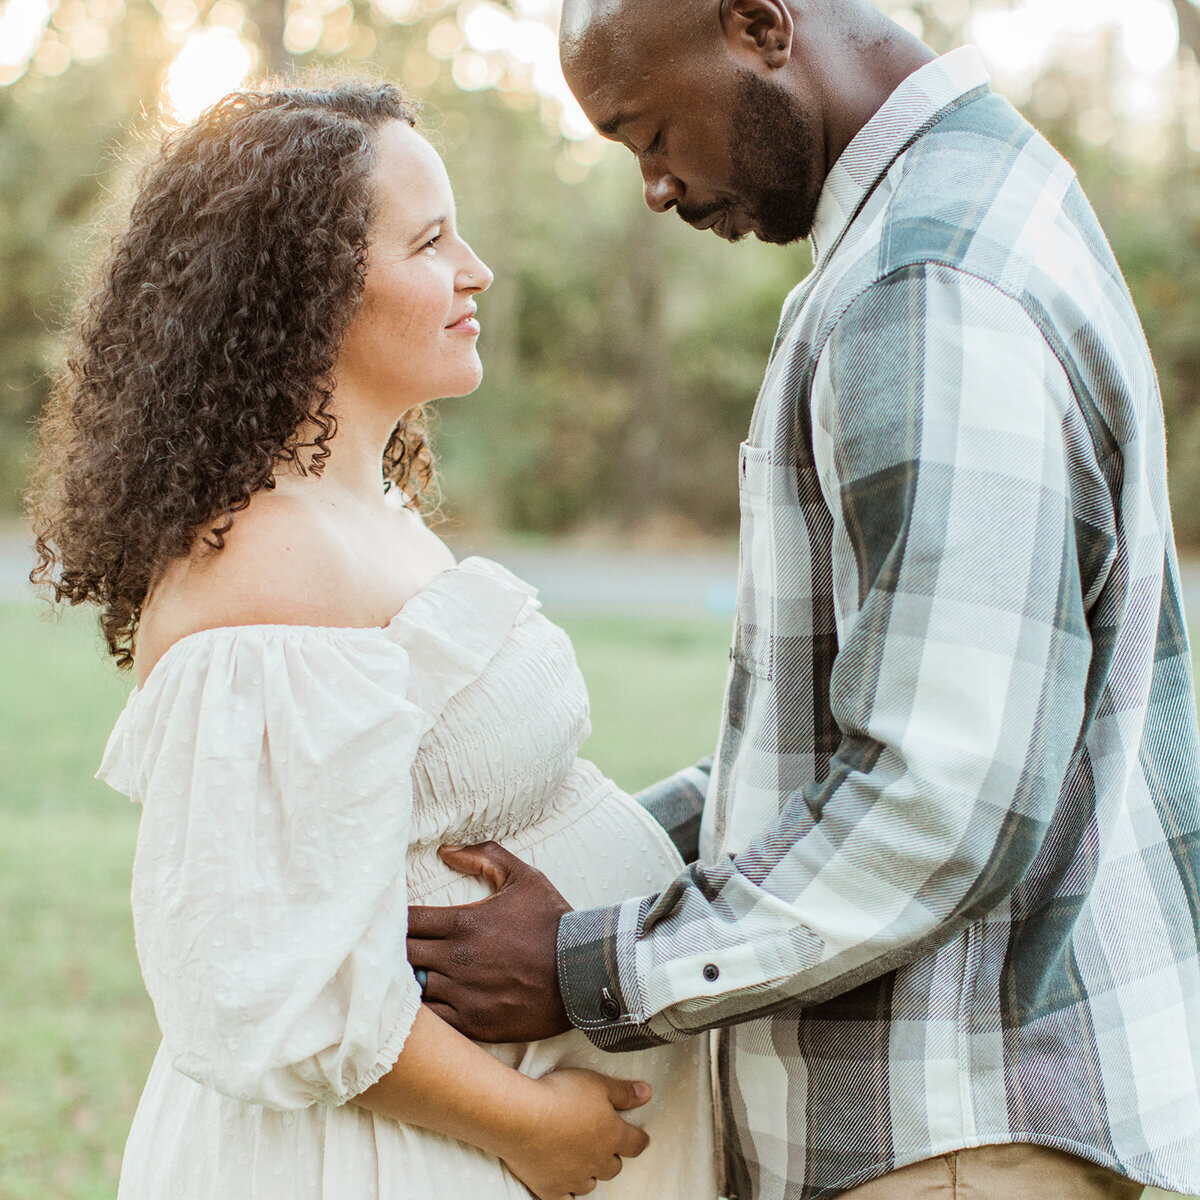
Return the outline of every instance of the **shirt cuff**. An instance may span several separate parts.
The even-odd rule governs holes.
[[[619,958],[623,947],[632,956],[642,908],[648,907],[651,898],[627,901],[624,905],[569,912],[560,919],[557,944],[557,965],[560,990],[568,1017],[597,1047],[612,1052],[639,1050],[680,1040],[687,1035],[673,1028],[663,1017],[647,1018],[629,992],[620,982]]]

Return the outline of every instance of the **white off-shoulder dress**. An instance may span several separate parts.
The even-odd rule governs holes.
[[[125,1148],[119,1200],[439,1200],[528,1198],[529,1193],[498,1160],[458,1141],[394,1122],[347,1103],[393,1066],[419,1008],[419,990],[405,956],[407,905],[464,903],[487,894],[482,881],[450,872],[435,854],[438,845],[495,839],[547,874],[574,907],[605,904],[656,889],[673,878],[681,863],[664,833],[639,806],[576,753],[589,728],[586,693],[567,636],[541,615],[531,589],[488,559],[470,558],[434,579],[383,629],[256,625],[202,631],[175,642],[128,701],[109,741],[99,776],[143,805],[132,891],[137,950],[163,1036]],[[715,1196],[710,1073],[704,1039],[618,1056],[600,1053],[577,1031],[540,1043],[489,1048],[529,1076],[573,1065],[652,1082],[655,1098],[631,1116],[651,1133],[651,1148],[593,1194],[611,1200],[711,1200]]]

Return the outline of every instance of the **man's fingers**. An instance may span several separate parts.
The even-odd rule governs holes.
[[[494,841],[490,841],[466,847],[442,847],[439,854],[444,863],[461,873],[481,876],[495,891],[499,891],[513,875],[519,872],[526,864]]]
[[[633,1081],[606,1077],[609,1099],[615,1109],[625,1111],[642,1106],[651,1098],[652,1092],[651,1086],[643,1081]]]
[[[466,1033],[465,1023],[468,1019],[468,1014],[461,1010],[457,1002],[462,996],[456,996],[456,990],[452,980],[430,969],[426,974],[422,997],[422,1002],[425,1007],[461,1033]]]
[[[449,976],[454,968],[452,954],[455,943],[447,938],[415,938],[411,937],[407,939],[406,949],[407,959],[414,972],[421,968],[430,974],[436,972],[443,975]]]
[[[425,1001],[425,1007],[431,1012],[460,1033],[464,1032],[459,1025],[459,1017],[457,1011],[451,1006],[443,1001]]]
[[[427,1005],[436,1002],[452,1003],[450,981],[432,968],[422,969],[416,971],[418,983],[422,984],[422,1001]]]
[[[411,906],[408,910],[408,931],[409,939],[437,939],[449,936],[454,931],[455,909],[443,906]]]

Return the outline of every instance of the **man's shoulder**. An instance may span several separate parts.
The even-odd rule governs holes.
[[[912,281],[911,297],[921,295],[921,280],[935,280],[940,290],[960,286],[978,297],[990,292],[996,305],[1020,307],[1050,342],[1068,354],[1069,331],[1089,322],[1115,333],[1135,374],[1144,375],[1140,328],[1116,261],[1070,164],[1003,97],[988,92],[941,113],[894,161],[880,178],[809,285],[805,283],[786,307],[774,353],[785,356],[790,370],[775,375],[789,384],[812,370],[833,332],[851,311],[869,301],[903,303],[904,292],[892,286],[899,278]]]
[[[1079,187],[1071,165],[1004,99],[991,93],[944,116],[897,160],[887,177],[877,271],[882,275],[910,266],[927,263],[955,267],[996,283],[1019,287],[1030,266],[1051,243],[1080,239],[1080,216],[1086,225],[1095,220],[1068,203],[1068,196]]]
[[[1120,305],[1125,284],[1106,238],[1069,162],[1001,96],[990,93],[944,115],[893,163],[879,197],[877,252],[871,265],[876,280],[909,267],[929,265],[951,267],[988,282],[1033,308],[1055,308],[1071,290],[1106,294]]]

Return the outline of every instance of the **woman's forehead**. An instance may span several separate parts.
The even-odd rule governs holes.
[[[421,224],[428,220],[432,209],[453,209],[453,197],[445,167],[440,157],[427,140],[404,122],[393,121],[381,128],[378,137],[378,156],[373,176],[377,194],[378,220],[405,224]]]

